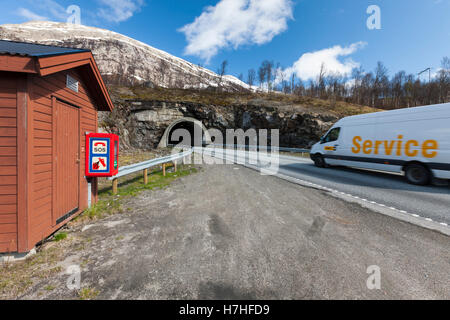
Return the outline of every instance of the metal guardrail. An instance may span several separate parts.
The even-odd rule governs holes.
[[[241,145],[223,144],[225,145],[217,144],[210,144],[205,146],[208,148],[215,147],[237,148],[247,149],[252,150],[259,150],[260,146],[256,145]],[[280,151],[286,152],[299,153],[309,153],[310,149],[293,148],[279,147],[275,147],[273,148],[270,146],[266,147],[264,147],[265,150],[270,151],[273,149]]]
[[[225,147],[226,148],[239,148],[253,150],[259,150],[261,146],[255,145],[243,145],[223,144],[207,144],[202,146],[205,148],[211,148],[216,147],[221,148]],[[273,149],[277,149],[279,151],[295,153],[309,153],[311,149],[293,148],[281,147],[273,148]],[[264,150],[271,151],[272,147],[268,146],[269,147],[264,147]],[[168,146],[174,147],[176,145],[170,144]]]
[[[144,179],[144,183],[146,184],[148,180],[148,168],[158,165],[163,164],[163,174],[165,177],[165,164],[172,162],[174,162],[175,169],[176,171],[176,160],[181,159],[190,155],[194,152],[191,148],[190,150],[164,157],[149,160],[134,164],[129,165],[127,166],[119,167],[118,173],[114,176],[106,179],[113,181],[113,194],[117,194],[118,182],[118,178],[140,171],[143,171]]]
[[[278,153],[257,151],[236,149],[219,147],[213,147],[193,147],[194,152],[212,157],[221,159],[233,163],[244,164],[247,160],[259,162],[264,163],[271,163],[279,161],[280,158],[289,158],[292,160],[297,160],[302,158],[287,155],[283,155]],[[306,154],[310,152],[310,150],[306,150]]]

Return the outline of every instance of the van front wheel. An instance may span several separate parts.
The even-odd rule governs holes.
[[[430,183],[431,179],[431,174],[429,170],[425,167],[423,165],[417,164],[409,164],[405,169],[405,176],[408,182],[415,185],[427,185]]]
[[[314,157],[314,163],[316,167],[322,168],[326,167],[326,163],[324,157],[320,154],[316,154]]]

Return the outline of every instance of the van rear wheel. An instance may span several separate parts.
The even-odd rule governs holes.
[[[314,163],[316,167],[322,168],[326,167],[326,163],[324,157],[320,154],[316,154],[314,157]]]
[[[425,167],[423,165],[417,164],[409,164],[405,169],[405,176],[408,182],[415,185],[427,185],[430,183],[431,179],[431,174],[429,170]]]

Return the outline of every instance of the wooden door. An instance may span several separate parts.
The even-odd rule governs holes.
[[[56,187],[56,202],[55,215],[57,224],[63,221],[78,210],[79,206],[79,191],[80,153],[79,138],[80,134],[79,123],[79,109],[60,101],[57,101],[56,128]]]

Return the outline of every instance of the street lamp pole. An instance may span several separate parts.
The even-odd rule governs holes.
[[[431,69],[430,67],[418,73],[418,77],[419,76],[424,73],[428,71],[429,73],[429,84],[431,81]]]

